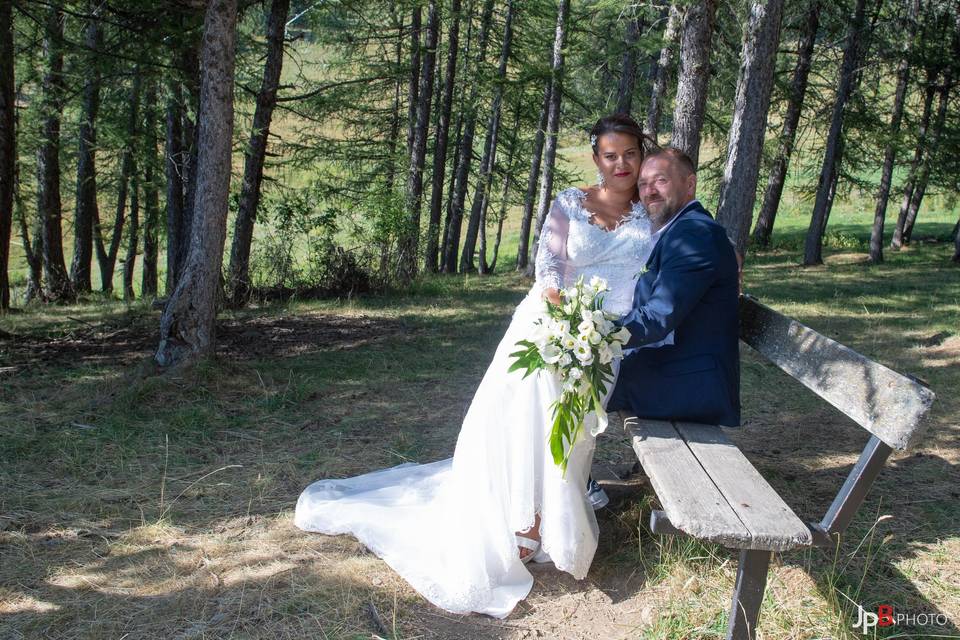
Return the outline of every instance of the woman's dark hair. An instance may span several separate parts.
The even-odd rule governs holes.
[[[598,140],[602,135],[610,133],[619,133],[632,136],[636,138],[642,154],[656,147],[655,143],[645,134],[639,124],[629,115],[622,113],[617,113],[599,119],[590,132],[590,142],[594,155],[598,150]]]

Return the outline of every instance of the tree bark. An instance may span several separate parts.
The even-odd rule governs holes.
[[[803,30],[798,45],[798,57],[793,73],[789,97],[778,146],[777,154],[767,182],[761,207],[753,233],[754,243],[765,248],[769,243],[785,182],[787,170],[794,146],[798,126],[807,87],[820,16],[820,0],[814,0],[807,11]]]
[[[143,298],[151,298],[156,296],[158,288],[158,238],[159,216],[159,197],[155,171],[159,164],[157,156],[157,88],[156,79],[150,78],[148,82],[144,103],[144,126],[143,130],[144,150],[143,192],[144,198],[143,253],[143,268],[141,282],[141,294]]]
[[[130,179],[137,170],[135,155],[139,124],[139,105],[142,82],[141,74],[137,70],[134,75],[130,101],[130,110],[128,115],[127,138],[121,161],[121,171],[118,182],[118,191],[116,209],[109,247],[105,245],[102,227],[99,217],[94,220],[94,239],[101,275],[101,290],[106,293],[113,292],[113,280],[116,262],[122,242],[122,233],[125,222],[126,210]]]
[[[442,233],[439,248],[439,271],[443,273],[448,272],[447,259],[449,255],[448,249],[457,183],[457,168],[460,162],[465,119],[467,111],[465,107],[468,95],[466,87],[471,77],[471,63],[474,57],[471,53],[475,47],[474,28],[473,20],[475,3],[471,0],[467,4],[466,18],[464,22],[466,26],[466,40],[462,51],[463,67],[457,90],[457,105],[454,110],[457,114],[453,147],[453,157],[451,163],[452,171],[448,182]]]
[[[451,0],[451,22],[447,48],[447,60],[445,70],[442,101],[436,133],[433,166],[429,221],[426,240],[425,261],[425,270],[434,274],[439,268],[438,258],[440,226],[441,220],[450,123],[455,83],[459,41],[459,30],[461,15],[461,0]]]
[[[31,241],[25,206],[21,191],[20,168],[19,160],[14,155],[13,176],[13,185],[12,183],[14,212],[18,219],[21,244],[28,266],[28,282],[24,298],[27,303],[37,297],[43,298],[44,294],[42,288],[42,251],[41,228],[42,222],[37,215],[35,222],[35,233]],[[14,111],[14,133],[19,129],[19,114]]]
[[[406,148],[406,159],[411,157],[414,142],[419,94],[421,63],[420,38],[422,27],[421,8],[418,4],[413,11],[411,19],[410,41],[411,59],[411,67],[408,88],[408,106]]]
[[[128,228],[128,242],[126,255],[122,264],[123,299],[128,302],[135,299],[135,292],[133,288],[134,271],[139,240],[140,183],[138,170],[135,164],[130,181],[130,211]]]
[[[531,258],[527,268],[527,275],[534,275],[539,238],[541,230],[552,201],[553,177],[557,147],[563,85],[564,56],[563,51],[565,41],[570,8],[570,0],[559,0],[558,14],[556,26],[551,69],[551,96],[548,114],[542,174]]]
[[[651,89],[651,94],[644,126],[644,131],[653,141],[657,143],[661,114],[666,95],[666,89],[670,81],[674,66],[674,55],[680,33],[680,27],[683,17],[682,11],[676,2],[671,2],[669,9],[669,15],[663,36],[663,45],[660,51]]]
[[[906,20],[907,32],[902,44],[901,57],[897,73],[897,83],[894,96],[894,101],[889,130],[889,139],[886,145],[871,234],[869,254],[870,261],[874,263],[883,262],[883,237],[886,213],[896,155],[897,141],[902,120],[909,77],[910,63],[908,56],[915,35],[919,8],[919,0],[910,0]]]
[[[530,237],[535,199],[539,182],[540,172],[548,115],[551,102],[551,82],[548,78],[545,84],[543,103],[540,112],[540,117],[533,143],[532,159],[524,199],[516,266],[516,271],[525,271],[528,266]]]
[[[86,57],[88,75],[83,90],[78,147],[76,198],[74,222],[74,252],[71,267],[71,279],[75,293],[91,292],[91,273],[93,249],[93,225],[98,216],[96,169],[96,121],[99,108],[101,81],[96,51],[100,49],[100,31],[99,8],[91,2],[89,8],[90,14],[85,29],[84,43],[88,50]]]
[[[841,66],[839,82],[835,99],[813,211],[805,242],[803,265],[808,266],[822,263],[822,245],[828,217],[831,186],[831,176],[839,172],[839,155],[838,151],[841,141],[845,108],[853,87],[853,80],[859,58],[859,52],[865,17],[865,0],[857,0],[854,15],[849,27]]]
[[[638,14],[628,18],[624,36],[624,50],[621,60],[620,76],[618,86],[618,94],[616,112],[626,114],[630,113],[635,85],[637,70],[638,44],[639,36],[644,27],[641,15],[642,8],[637,7],[632,10]]]
[[[261,193],[266,150],[283,62],[285,25],[289,11],[290,0],[273,0],[267,26],[267,52],[261,86],[257,96],[251,134],[245,156],[244,173],[231,250],[228,281],[229,300],[233,306],[241,306],[248,298],[250,289],[249,272],[249,262],[252,239]]]
[[[757,0],[752,5],[743,45],[735,98],[735,109],[728,139],[727,156],[717,212],[717,221],[722,223],[740,256],[745,255],[747,241],[751,225],[772,86],[774,66],[771,62],[776,56],[779,39],[783,0]]]
[[[912,199],[923,160],[930,124],[933,101],[936,94],[936,71],[928,69],[923,101],[922,114],[920,119],[917,143],[904,188],[903,200],[892,237],[890,249],[895,250],[900,250],[904,243],[904,230]]]
[[[174,81],[170,83],[170,95],[167,100],[166,109],[164,166],[166,183],[166,229],[167,233],[165,295],[171,295],[179,277],[181,248],[188,240],[189,230],[184,227],[184,200],[183,163],[182,98],[182,91],[178,82]]]
[[[160,325],[160,343],[155,357],[160,366],[170,366],[213,353],[215,344],[215,312],[226,232],[231,160],[231,145],[233,130],[233,96],[237,9],[236,0],[210,0],[206,11],[202,52],[199,134],[195,220],[191,230],[191,241],[184,270],[162,314]]]
[[[20,229],[22,246],[29,267],[28,282],[25,294],[25,302],[29,302],[38,297],[44,300],[45,296],[42,286],[43,261],[42,256],[42,220],[37,216],[35,223],[34,234],[31,240],[26,217],[26,210],[19,193],[15,193],[15,205],[19,212]],[[19,192],[20,181],[16,178],[15,185],[15,190]]]
[[[199,48],[203,42],[199,40],[184,47],[180,53],[180,64],[185,86],[182,128],[182,168],[184,195],[181,227],[183,242],[178,244],[177,267],[178,278],[184,269],[191,242],[195,205],[197,194],[197,178],[199,155],[199,121],[201,107],[200,102],[200,75]]]
[[[42,116],[40,143],[37,154],[38,190],[38,212],[42,227],[42,255],[47,298],[55,300],[71,300],[73,295],[65,263],[62,238],[62,206],[60,194],[60,182],[61,174],[59,161],[61,120],[64,102],[63,53],[62,49],[63,31],[63,14],[59,4],[50,7],[46,21],[43,44],[46,69],[42,84],[41,106]]]
[[[12,0],[0,0],[0,313],[6,312],[10,308],[9,267],[10,242],[13,218],[16,157],[16,131],[15,127],[16,93],[14,81],[14,51],[12,5]]]
[[[717,4],[716,0],[697,0],[687,8],[683,21],[681,45],[681,60],[673,118],[673,128],[671,145],[684,151],[697,167],[701,133],[704,117],[710,71],[711,38],[713,33],[716,8]]]
[[[473,154],[473,146],[477,117],[477,106],[480,83],[479,79],[484,64],[493,10],[493,0],[485,0],[481,21],[477,55],[475,61],[474,77],[471,83],[469,97],[465,105],[464,130],[460,145],[458,161],[456,167],[450,214],[450,219],[442,271],[447,272],[456,272],[462,221],[468,186],[469,173]]]
[[[401,70],[403,47],[403,28],[402,23],[398,28],[398,34],[396,40],[394,63],[394,70],[396,74],[394,85],[394,95],[392,103],[390,129],[387,140],[388,155],[386,171],[387,175],[386,186],[387,193],[392,193],[396,177],[396,169],[397,145],[398,141],[400,124],[400,113],[402,78]],[[386,241],[383,247],[381,259],[381,272],[386,271],[387,256],[388,250]]]
[[[944,128],[949,97],[949,91],[953,84],[951,76],[948,70],[947,76],[938,88],[938,107],[932,134],[920,170],[915,187],[912,194],[903,230],[903,244],[910,244],[913,230],[928,183],[930,172],[931,157],[937,148]]]
[[[503,176],[499,211],[497,217],[497,230],[491,259],[484,272],[491,274],[495,271],[498,260],[503,228],[507,212],[510,182],[520,130],[520,118],[522,111],[522,103],[518,102],[516,108],[513,127],[510,131],[510,138],[507,159],[503,169]],[[481,245],[481,256],[486,254],[486,245],[484,241]]]
[[[410,281],[416,276],[418,268],[419,236],[423,189],[423,176],[426,154],[426,148],[429,125],[439,31],[440,11],[437,0],[431,0],[428,11],[428,22],[419,80],[418,95],[413,141],[409,163],[406,194],[408,218],[399,245],[400,256],[398,278],[402,281]]]
[[[491,183],[500,126],[504,87],[511,48],[514,5],[512,0],[507,0],[507,8],[501,52],[496,77],[496,81],[479,173],[460,262],[460,272],[473,271],[478,233],[483,222],[483,213]],[[485,255],[481,254],[481,271],[484,270]]]

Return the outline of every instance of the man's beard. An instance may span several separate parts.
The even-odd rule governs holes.
[[[660,203],[656,203],[662,205],[660,208],[659,213],[649,208],[647,209],[649,218],[654,225],[658,228],[662,227],[674,217],[679,210],[679,207],[663,201]]]

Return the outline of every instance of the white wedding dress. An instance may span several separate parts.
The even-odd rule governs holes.
[[[302,529],[330,534],[352,534],[433,604],[455,613],[477,612],[504,618],[529,591],[534,579],[519,558],[514,532],[531,528],[537,513],[541,514],[541,547],[533,561],[548,562],[580,579],[585,578],[597,547],[598,525],[584,492],[596,440],[586,428],[572,451],[565,479],[553,462],[547,444],[551,423],[551,405],[559,394],[559,384],[543,371],[523,379],[521,372],[507,373],[517,341],[527,338],[542,303],[543,288],[571,286],[582,275],[587,282],[594,275],[607,279],[610,289],[603,301],[606,310],[622,315],[630,310],[635,282],[652,249],[649,221],[639,204],[612,232],[593,225],[583,203],[586,193],[573,187],[557,195],[541,232],[536,261],[536,283],[518,307],[475,394],[461,428],[453,458],[427,464],[406,464],[356,477],[315,481],[298,497],[294,523]]]

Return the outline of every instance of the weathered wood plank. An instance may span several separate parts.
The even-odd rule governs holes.
[[[688,423],[676,423],[675,427],[710,478],[751,535],[752,540],[748,549],[782,551],[812,544],[812,537],[809,529],[794,513],[732,441],[716,426]]]
[[[751,543],[751,535],[704,470],[674,426],[668,422],[652,420],[641,420],[624,416],[625,423],[631,428],[633,447],[672,525],[689,535],[738,548]]]
[[[935,397],[930,389],[775,311],[748,296],[742,296],[740,303],[740,336],[742,340],[801,383],[893,448],[902,450],[914,444],[922,433],[926,416]]]

